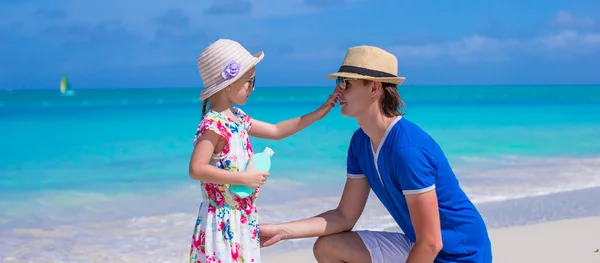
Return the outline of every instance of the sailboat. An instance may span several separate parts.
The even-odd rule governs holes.
[[[75,91],[71,89],[69,84],[68,83],[66,76],[63,76],[61,80],[60,87],[60,91],[62,96],[73,96],[75,93]]]

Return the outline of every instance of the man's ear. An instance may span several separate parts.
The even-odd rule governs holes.
[[[378,82],[375,81],[371,82],[371,96],[374,98],[378,98],[379,95],[382,91],[382,87],[381,82]]]

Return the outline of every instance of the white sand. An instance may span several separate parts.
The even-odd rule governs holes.
[[[490,233],[493,247],[494,263],[532,263],[536,262],[553,263],[575,262],[580,263],[600,263],[600,217],[588,217],[523,226],[497,229],[491,229]],[[316,262],[312,255],[312,250],[307,249],[274,254],[267,254],[263,256],[263,263],[305,263]]]

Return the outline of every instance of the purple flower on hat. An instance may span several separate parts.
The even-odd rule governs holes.
[[[238,75],[240,71],[241,67],[241,64],[234,61],[231,61],[223,70],[221,74],[223,78],[227,80],[232,78]]]

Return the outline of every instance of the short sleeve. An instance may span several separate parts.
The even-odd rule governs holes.
[[[364,178],[365,176],[363,171],[360,166],[359,157],[360,141],[356,132],[351,139],[347,154],[347,178]]]
[[[231,138],[231,134],[226,124],[226,120],[221,116],[213,112],[208,112],[203,118],[197,128],[194,138],[193,144],[196,145],[198,139],[208,130],[212,131],[226,139],[228,145]],[[227,150],[224,147],[223,151]]]
[[[420,148],[415,146],[409,146],[395,152],[392,165],[393,176],[394,180],[399,182],[403,195],[423,193],[435,189],[436,172],[432,163],[432,158],[427,152]]]
[[[244,128],[248,131],[251,129],[252,125],[252,121],[251,117],[242,110],[239,108],[235,108],[236,112],[236,114],[242,121]]]

